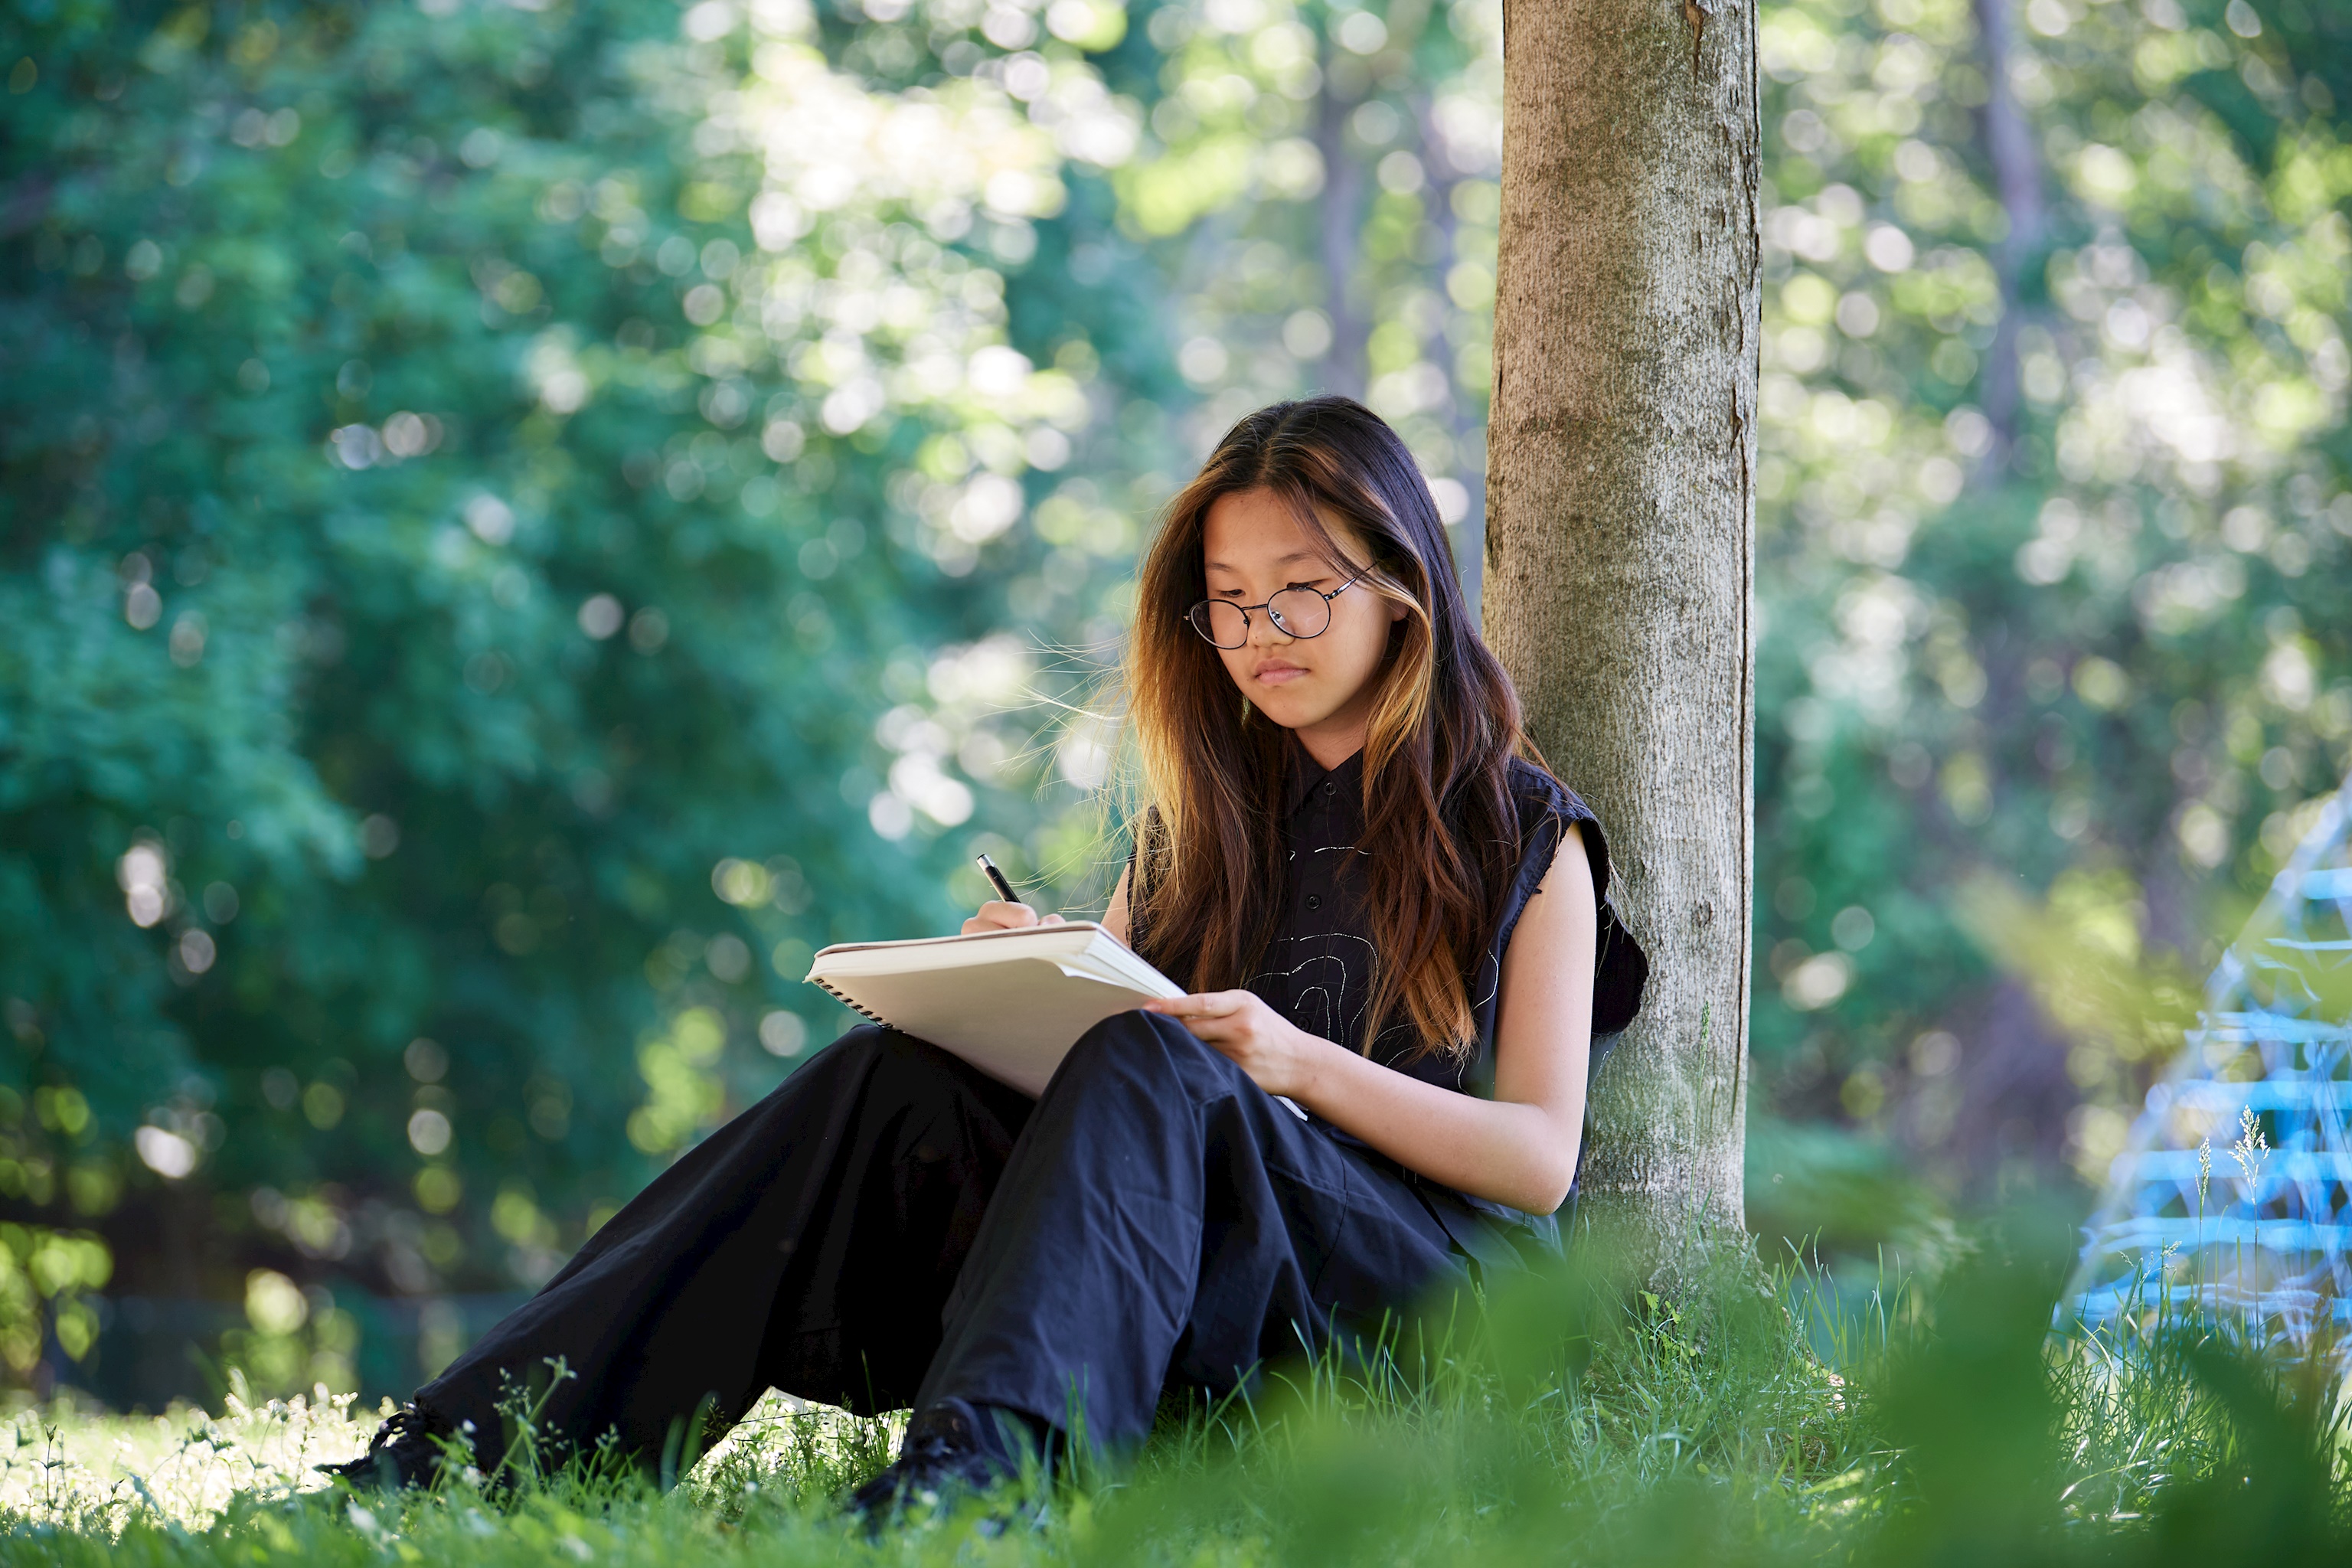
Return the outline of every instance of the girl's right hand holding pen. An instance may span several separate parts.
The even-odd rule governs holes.
[[[962,924],[962,935],[989,931],[1024,929],[1034,925],[1063,923],[1063,918],[1056,913],[1041,917],[1016,898],[1014,889],[987,853],[977,856],[976,863],[1000,897],[982,904],[978,913]]]
[[[1020,929],[1036,925],[1063,923],[1063,917],[1057,914],[1039,915],[1026,904],[1000,900],[991,900],[982,905],[977,913],[962,922],[961,934],[972,934],[989,931]]]

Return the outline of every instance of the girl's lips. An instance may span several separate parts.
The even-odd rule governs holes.
[[[1274,662],[1261,666],[1253,672],[1253,679],[1262,684],[1284,684],[1307,675],[1308,671],[1303,668],[1285,663]]]

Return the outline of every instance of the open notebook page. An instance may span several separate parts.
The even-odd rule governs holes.
[[[1121,945],[1098,924],[1075,922],[959,937],[836,946],[818,952],[807,978],[867,1016],[948,1050],[1012,1087],[1036,1096],[1076,1040],[1096,1023],[1152,999],[1179,997],[1186,992]]]
[[[807,978],[867,1016],[948,1050],[1004,1083],[1032,1096],[1040,1094],[1071,1046],[1096,1023],[1152,999],[1180,997],[1187,993],[1093,922],[1069,922],[970,935],[832,946],[816,953]],[[1285,1098],[1281,1102],[1304,1120],[1306,1112]]]

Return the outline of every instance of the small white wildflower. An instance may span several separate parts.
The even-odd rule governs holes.
[[[2244,1180],[2251,1184],[2258,1179],[2271,1152],[2257,1119],[2250,1106],[2242,1109],[2242,1136],[2231,1147],[2231,1153],[2241,1168]]]

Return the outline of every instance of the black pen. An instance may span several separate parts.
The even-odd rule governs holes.
[[[987,854],[983,853],[977,857],[977,864],[994,888],[1001,900],[1009,904],[1018,904],[1022,901],[1006,878]]]

